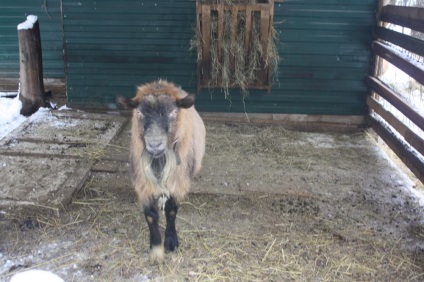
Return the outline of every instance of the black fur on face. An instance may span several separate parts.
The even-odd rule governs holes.
[[[136,109],[137,117],[139,121],[140,131],[140,138],[144,139],[146,150],[155,158],[162,156],[166,149],[170,149],[174,138],[178,112],[178,108],[175,102],[167,95],[147,95],[139,104]]]
[[[137,113],[139,118],[140,124],[144,125],[143,131],[148,131],[153,125],[157,125],[163,133],[168,133],[169,130],[176,121],[178,110],[176,103],[172,101],[172,100],[169,96],[165,95],[155,96],[157,95],[150,95],[143,99],[140,103],[137,108]]]
[[[174,150],[178,147],[175,139],[174,141],[178,113],[180,109],[187,109],[193,106],[195,100],[193,95],[188,95],[175,101],[172,96],[165,94],[156,95],[156,94],[144,95],[140,102],[136,98],[130,99],[121,96],[117,98],[117,104],[126,109],[134,109],[137,116],[139,128],[140,138],[144,141],[146,150],[155,158],[161,157],[163,154],[166,148],[171,149],[172,145]],[[176,152],[178,161],[178,153],[176,150]]]

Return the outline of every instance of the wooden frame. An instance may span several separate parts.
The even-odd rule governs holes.
[[[222,46],[224,27],[224,13],[228,11],[231,13],[231,40],[233,43],[236,39],[237,17],[240,12],[245,14],[245,49],[248,54],[252,33],[252,16],[254,12],[260,13],[260,40],[263,50],[267,51],[270,39],[272,41],[272,31],[274,8],[274,0],[268,0],[268,3],[248,4],[211,4],[196,2],[196,6],[197,20],[196,27],[201,33],[201,45],[198,49],[197,73],[198,81],[198,92],[203,88],[208,88],[213,87],[220,88],[221,86],[219,78],[216,85],[211,85],[210,79],[211,61],[211,23],[212,13],[218,14],[218,31],[217,35],[218,43],[218,60],[221,65],[223,61],[223,50]],[[258,73],[258,83],[248,85],[248,89],[265,89],[270,92],[271,79],[270,68],[263,59],[260,60],[261,70]],[[236,62],[234,56],[231,56],[230,61],[231,70],[234,70]],[[266,53],[263,57],[267,57]]]
[[[374,115],[369,114],[368,119],[369,123],[374,130],[387,144],[416,176],[424,184],[424,139],[413,131],[390,112],[376,99],[371,96],[367,97],[367,104]],[[419,83],[424,84],[424,64],[409,58],[402,52],[395,48],[384,43],[385,40],[419,56],[424,56],[424,41],[401,33],[378,26],[374,32],[375,40],[372,47],[373,54],[377,59],[382,58],[386,60],[412,77]],[[424,117],[418,110],[395,91],[391,89],[376,77],[368,76],[365,81],[371,91],[387,101],[404,115],[422,130],[424,131]],[[387,5],[382,8],[379,13],[379,20],[424,32],[424,8]]]

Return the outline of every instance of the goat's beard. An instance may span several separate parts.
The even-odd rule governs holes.
[[[175,171],[177,164],[177,158],[174,150],[167,148],[162,156],[157,158],[153,156],[145,149],[143,151],[141,157],[141,163],[144,174],[147,182],[148,182],[154,186],[160,188],[162,194],[168,192],[167,185],[168,181],[173,175]]]

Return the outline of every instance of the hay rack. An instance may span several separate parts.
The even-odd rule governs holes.
[[[216,1],[213,3],[203,0],[197,0],[196,5],[196,25],[199,43],[197,47],[197,68],[198,94],[202,88],[223,88],[222,81],[219,74],[217,79],[211,80],[211,73],[212,61],[211,44],[213,40],[217,41],[217,48],[216,52],[218,63],[222,65],[225,51],[223,47],[224,35],[224,26],[229,24],[231,31],[231,44],[234,44],[237,39],[237,32],[240,32],[240,23],[239,18],[244,16],[244,43],[238,41],[238,44],[244,44],[246,58],[244,63],[247,67],[249,63],[249,54],[252,44],[252,36],[256,36],[252,32],[253,18],[260,18],[259,23],[259,30],[256,34],[259,38],[263,54],[259,60],[259,66],[255,71],[256,80],[248,81],[247,89],[264,89],[270,92],[271,84],[271,75],[270,64],[266,63],[267,54],[270,44],[273,39],[273,30],[274,0],[266,0],[256,4],[223,3]],[[234,54],[229,54],[229,71],[234,73],[237,62],[237,58]],[[233,78],[230,84],[232,88],[239,88]],[[211,29],[214,20],[217,25],[217,32]]]

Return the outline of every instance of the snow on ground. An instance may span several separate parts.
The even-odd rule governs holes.
[[[51,272],[41,270],[33,269],[35,270],[30,270],[22,272],[16,274],[11,278],[10,282],[27,282],[31,281],[32,282],[63,282],[65,281],[55,274]]]
[[[8,98],[0,98],[0,140],[6,136],[26,120],[24,116],[19,113],[22,107],[22,104],[17,95],[14,99]],[[0,97],[2,97],[5,93],[0,93]]]
[[[20,111],[22,107],[22,104],[17,95],[15,98],[4,98],[4,96],[9,96],[14,92],[0,92],[0,140],[7,136],[10,133],[28,119],[32,122],[42,122],[48,120],[51,115],[51,110],[47,108],[41,108],[35,113],[28,118],[20,114]],[[74,125],[55,120],[53,126],[59,127],[70,126],[74,126]],[[67,106],[60,108],[63,110],[68,110]]]

